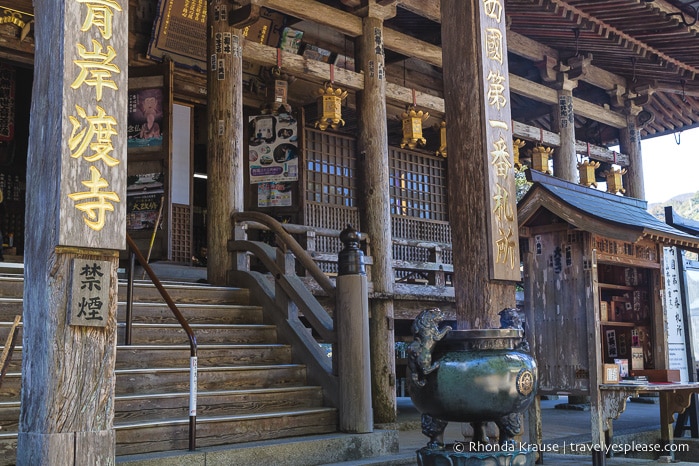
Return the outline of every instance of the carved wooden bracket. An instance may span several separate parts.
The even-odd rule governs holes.
[[[568,59],[567,63],[570,68],[568,72],[568,78],[572,80],[576,80],[584,78],[587,74],[590,67],[593,59],[592,54],[587,54],[583,55],[574,56]]]
[[[680,390],[666,395],[668,405],[665,414],[666,418],[661,420],[661,425],[668,425],[674,423],[674,414],[683,412],[690,406],[692,391],[688,390]]]
[[[604,396],[606,399],[601,408],[602,409],[601,416],[603,424],[603,430],[607,431],[611,429],[611,421],[616,419],[625,411],[627,398],[631,395],[628,391],[622,390],[617,391],[609,391]]]
[[[229,20],[229,25],[236,28],[243,28],[256,22],[260,16],[260,6],[256,0],[243,0],[234,2],[234,9],[230,11],[228,16]]]

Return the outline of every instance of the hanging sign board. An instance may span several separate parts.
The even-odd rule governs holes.
[[[682,304],[680,266],[681,255],[676,247],[663,247],[663,270],[665,285],[663,296],[663,307],[665,314],[666,330],[669,358],[669,369],[675,369],[680,371],[681,382],[689,382],[686,338],[685,311]]]

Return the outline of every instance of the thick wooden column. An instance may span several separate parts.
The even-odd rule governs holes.
[[[626,109],[628,126],[625,128],[620,129],[620,151],[629,156],[629,164],[625,178],[626,195],[635,198],[645,200],[645,194],[644,181],[640,132],[636,123],[636,117],[642,108],[631,106]]]
[[[361,228],[366,231],[371,239],[371,255],[373,259],[372,278],[375,293],[382,297],[370,299],[370,343],[374,421],[379,423],[394,422],[396,418],[395,371],[395,352],[393,322],[394,316],[392,296],[393,292],[392,243],[390,210],[388,153],[386,99],[385,61],[383,45],[383,20],[376,15],[377,6],[371,3],[367,15],[363,20],[363,34],[358,38],[357,51],[359,70],[364,72],[364,91],[358,94],[359,129],[358,146],[358,162],[363,181]]]
[[[515,290],[513,281],[519,281],[519,254],[512,152],[512,136],[506,51],[504,2],[482,2],[475,0],[441,0],[443,68],[448,148],[449,215],[452,232],[455,295],[458,325],[460,329],[499,327],[498,311],[515,306]]]
[[[227,253],[227,243],[233,236],[231,213],[243,210],[244,177],[243,150],[242,45],[241,31],[228,25],[228,18],[231,6],[226,0],[214,0],[209,2],[208,17],[208,56],[209,60],[207,96],[208,108],[207,207],[207,245],[208,249],[207,266],[208,282],[217,285],[226,285],[228,273],[234,267],[234,255]]]
[[[558,90],[558,104],[554,110],[554,120],[556,123],[556,129],[559,133],[560,137],[560,145],[553,157],[553,172],[556,177],[575,183],[579,182],[579,176],[577,168],[577,156],[575,148],[575,132],[573,98],[572,91],[576,86],[576,82],[563,78],[563,81]]]
[[[17,451],[17,465],[107,465],[115,462],[114,401],[118,249],[125,249],[128,25],[128,2],[119,0],[98,5],[76,1],[35,0],[36,45],[27,169],[25,260],[21,407]]]

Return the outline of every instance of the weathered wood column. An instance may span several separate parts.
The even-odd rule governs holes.
[[[620,129],[620,151],[629,156],[629,164],[625,178],[626,195],[635,198],[645,200],[645,193],[640,132],[637,126],[636,119],[638,114],[643,108],[631,104],[626,107],[625,112],[627,116],[627,127]]]
[[[374,421],[379,423],[394,422],[396,418],[395,371],[395,352],[393,322],[394,316],[392,295],[393,291],[392,244],[389,189],[389,172],[385,78],[385,61],[383,45],[383,26],[382,13],[386,12],[371,1],[363,19],[363,32],[357,42],[357,63],[364,76],[364,91],[358,94],[359,127],[358,148],[359,157],[358,162],[363,180],[362,204],[361,209],[362,229],[366,231],[371,241],[371,255],[373,259],[372,276],[374,291],[379,297],[370,300],[370,343]]]
[[[559,131],[560,139],[560,145],[553,159],[554,171],[554,175],[559,178],[575,183],[579,182],[579,176],[577,168],[577,156],[575,148],[575,128],[572,90],[578,85],[576,81],[569,80],[565,74],[561,72],[558,85],[558,104],[554,110],[555,130]]]
[[[452,233],[455,298],[459,329],[499,327],[498,311],[516,306],[514,281],[520,281],[517,220],[516,216],[511,124],[506,47],[504,1],[441,0],[443,67],[447,129],[448,155],[449,210]]]
[[[208,79],[207,92],[208,114],[207,199],[207,246],[208,250],[207,265],[207,278],[210,283],[218,285],[227,285],[227,275],[234,265],[234,255],[227,252],[227,243],[233,236],[231,213],[244,210],[243,197],[244,189],[243,134],[242,59],[242,38],[241,31],[229,26],[228,19],[231,7],[227,0],[211,0],[208,6]]]
[[[17,465],[107,465],[115,462],[114,403],[114,367],[116,352],[116,329],[118,249],[125,249],[128,20],[128,2],[121,0],[97,4],[68,0],[64,2],[36,0],[35,5],[36,63],[32,96],[27,179],[25,253],[24,309],[21,406],[17,453]]]

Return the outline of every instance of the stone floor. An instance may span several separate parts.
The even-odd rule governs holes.
[[[570,465],[592,465],[591,455],[579,455],[571,454],[571,448],[576,448],[580,444],[590,441],[590,411],[557,409],[556,405],[567,404],[566,396],[555,400],[542,400],[543,443],[553,449],[553,445],[557,445],[558,454],[544,453],[544,464],[565,466]],[[631,442],[635,439],[647,438],[643,433],[656,431],[659,438],[659,404],[628,402],[626,411],[613,424],[615,437],[622,442]],[[428,438],[421,433],[420,416],[409,398],[398,398],[398,419],[400,454],[408,454],[425,446]],[[654,459],[615,457],[605,459],[608,466],[626,465],[649,465],[670,463],[681,466],[699,464],[699,453],[694,445],[693,451],[677,456],[686,461],[679,462],[668,456]],[[447,426],[444,437],[446,444],[463,440],[460,424],[452,423]],[[653,433],[645,435],[655,438]]]

